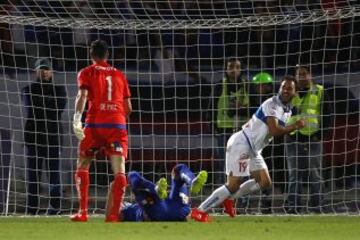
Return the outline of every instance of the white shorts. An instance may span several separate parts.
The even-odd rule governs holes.
[[[257,152],[256,154],[252,152],[251,148],[243,132],[240,131],[233,134],[230,138],[227,143],[226,154],[226,174],[238,177],[245,177],[250,176],[251,172],[263,169],[267,169],[267,166],[262,156],[261,155],[261,151]]]

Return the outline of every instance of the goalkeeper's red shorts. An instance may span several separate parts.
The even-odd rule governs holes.
[[[126,126],[121,124],[86,124],[84,130],[85,138],[80,142],[79,147],[79,157],[93,157],[96,155],[107,156],[111,156],[115,155],[120,156],[127,158],[128,150],[128,136]]]

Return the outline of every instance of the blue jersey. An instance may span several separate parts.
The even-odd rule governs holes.
[[[167,199],[159,202],[155,202],[151,205],[145,206],[144,209],[146,213],[151,221],[186,221],[186,217],[187,217],[191,210],[189,204],[184,203],[181,198],[173,199],[168,199],[170,198]]]
[[[185,199],[183,200],[179,198],[177,199],[171,199],[167,198],[169,199],[151,202],[143,205],[137,203],[128,205],[123,207],[122,212],[122,217],[123,221],[137,221],[135,222],[144,221],[186,221],[186,218],[189,214],[191,210],[190,205],[183,201],[188,201]]]
[[[145,179],[138,172],[131,172],[128,174],[129,184],[134,194],[137,203],[124,206],[121,212],[121,218],[125,221],[186,221],[187,216],[190,214],[191,210],[189,202],[189,194],[188,190],[189,184],[194,178],[193,174],[184,164],[179,164],[174,168],[178,177],[172,179],[171,189],[168,199],[162,200],[158,197],[155,184]]]
[[[140,222],[148,220],[148,219],[144,217],[144,215],[143,210],[139,204],[135,203],[135,204],[128,203],[123,205],[126,205],[124,206],[123,206],[120,214],[120,218],[123,221]]]

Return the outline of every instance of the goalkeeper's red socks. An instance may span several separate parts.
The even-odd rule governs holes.
[[[127,184],[127,180],[125,174],[123,173],[117,173],[112,184],[110,191],[112,191],[112,205],[109,213],[106,217],[105,221],[108,222],[115,222],[119,221],[120,206],[124,198],[124,196]]]
[[[77,214],[71,216],[71,220],[74,221],[78,221],[85,222],[87,221],[88,201],[88,193],[90,181],[89,176],[89,171],[86,169],[77,169],[75,176],[75,180],[78,193],[79,203],[79,210]]]

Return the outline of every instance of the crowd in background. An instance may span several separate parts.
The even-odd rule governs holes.
[[[338,72],[359,69],[360,21],[358,17],[290,24],[218,29],[206,28],[201,29],[137,30],[96,29],[52,27],[12,24],[0,24],[0,30],[2,55],[1,60],[5,71],[11,76],[20,69],[31,68],[37,57],[50,57],[53,61],[55,71],[77,71],[86,65],[89,59],[87,47],[91,41],[101,38],[109,44],[112,63],[122,68],[160,72],[178,71],[190,73],[193,80],[202,80],[196,72],[210,67],[221,69],[226,58],[233,57],[243,58],[244,65],[259,69],[268,69],[291,66],[299,62],[311,64],[316,67],[314,71]],[[0,7],[0,15],[50,17],[56,20],[60,18],[87,19],[95,18],[119,20],[150,19],[179,19],[188,17],[199,19],[227,17],[264,16],[272,14],[291,15],[318,10],[325,12],[352,6],[345,1],[329,1],[323,0],[316,2],[286,0],[282,1],[188,1],[44,1],[26,1],[10,0]]]

